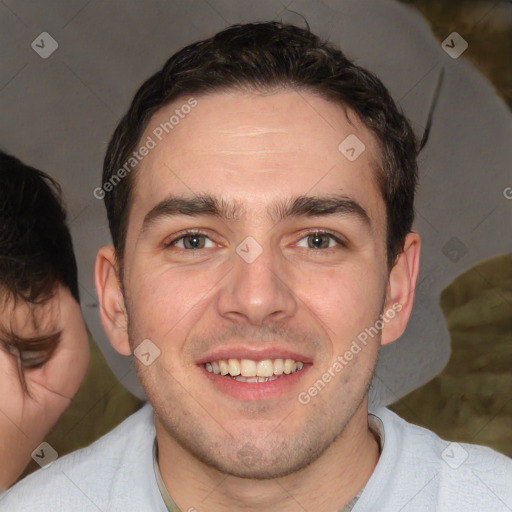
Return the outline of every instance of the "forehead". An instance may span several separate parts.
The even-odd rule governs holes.
[[[269,204],[288,196],[340,193],[365,203],[371,217],[380,218],[384,208],[375,177],[380,156],[379,147],[376,138],[350,109],[326,100],[308,91],[282,90],[271,94],[261,94],[233,91],[197,96],[180,98],[160,110],[151,118],[139,145],[151,146],[138,166],[135,177],[129,226],[138,223],[151,208],[169,194],[184,194],[192,196],[204,193],[221,195],[226,199],[245,204],[244,213],[253,217]],[[350,161],[340,150],[345,140],[362,142],[365,149],[356,160]]]

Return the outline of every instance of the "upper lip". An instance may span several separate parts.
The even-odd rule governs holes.
[[[218,349],[200,358],[197,362],[197,364],[202,364],[215,361],[232,359],[247,359],[257,361],[269,359],[292,359],[299,362],[308,363],[312,363],[312,358],[287,349],[269,348],[264,350],[237,346],[239,347],[226,347]]]

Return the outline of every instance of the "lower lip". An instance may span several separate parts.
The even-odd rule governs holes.
[[[303,378],[306,373],[313,364],[305,363],[303,369],[292,374],[285,374],[272,381],[251,383],[237,381],[231,378],[215,374],[208,371],[203,365],[198,365],[201,371],[209,379],[216,389],[234,398],[244,400],[267,400],[279,397],[293,389]]]

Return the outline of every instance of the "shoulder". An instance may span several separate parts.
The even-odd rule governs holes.
[[[430,506],[437,511],[475,510],[477,504],[479,512],[505,510],[512,507],[512,459],[487,447],[470,444],[445,441],[429,430],[409,423],[386,408],[379,408],[374,413],[382,422],[384,433],[384,449],[381,457],[383,464],[391,475],[388,479],[387,486],[388,490],[393,488],[395,495],[402,496],[404,510],[419,510],[426,506]],[[380,460],[375,472],[382,471]]]
[[[137,492],[142,493],[141,479],[152,472],[152,447],[155,436],[152,407],[148,403],[138,411],[130,416],[113,430],[90,445],[56,460],[48,466],[33,473],[19,482],[0,497],[0,512],[15,510],[21,512],[49,511],[56,512],[61,511],[118,510],[117,496],[122,495],[121,501],[125,502],[125,510],[129,510],[138,499]],[[117,495],[115,507],[111,500],[114,495]]]

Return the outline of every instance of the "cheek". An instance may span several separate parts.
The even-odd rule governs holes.
[[[333,331],[342,334],[354,334],[375,321],[380,312],[384,284],[382,276],[378,274],[376,265],[347,264],[342,267],[321,271],[311,276],[304,277],[304,284],[303,289],[307,290],[306,301],[312,310],[322,317]]]
[[[327,326],[324,330],[326,335],[330,340],[332,354],[330,365],[339,354],[344,354],[365,330],[373,327],[381,312],[384,286],[384,279],[378,272],[377,265],[364,266],[357,264],[348,264],[341,267],[317,273],[315,280],[308,283],[304,288],[307,292],[305,301],[309,310],[314,312],[319,326]],[[350,362],[350,367],[356,364],[358,368],[371,365],[380,344],[380,336],[370,338],[367,346]],[[344,378],[354,378],[350,371],[344,371]]]
[[[168,336],[176,337],[176,333],[195,321],[196,311],[200,310],[203,303],[206,299],[205,295],[212,286],[210,282],[211,276],[207,273],[183,269],[153,266],[150,271],[142,272],[137,272],[137,267],[131,276],[130,313],[130,320],[134,335],[165,341]]]

